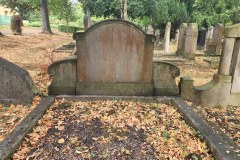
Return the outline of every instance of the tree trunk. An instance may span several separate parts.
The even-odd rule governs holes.
[[[121,11],[121,19],[127,20],[128,19],[127,8],[127,0],[120,0],[121,5],[120,9]]]
[[[40,6],[42,21],[42,33],[47,34],[52,34],[52,32],[50,26],[49,17],[48,6],[47,1],[49,0],[40,0],[41,8]]]

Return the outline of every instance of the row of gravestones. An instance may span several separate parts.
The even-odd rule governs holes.
[[[196,50],[199,49],[201,50],[206,48],[206,53],[209,54],[214,54],[219,55],[221,52],[223,35],[224,31],[224,27],[222,24],[218,24],[214,27],[209,27],[208,30],[204,28],[201,28],[198,30],[197,24],[193,23],[189,24],[189,25],[185,23],[181,24],[180,29],[176,31],[176,35],[175,44],[177,47],[177,55],[182,56],[185,58],[190,59],[194,59]],[[165,29],[164,42],[164,52],[169,54],[170,38],[171,24],[172,23],[168,22]],[[156,40],[156,45],[158,45],[160,41],[160,31],[158,28],[155,32]],[[146,29],[147,33],[150,34],[154,34],[154,30],[150,24]]]
[[[49,88],[49,94],[56,95],[60,94],[71,95],[102,95],[143,96],[174,96],[178,95],[179,91],[174,79],[181,74],[178,68],[170,63],[162,62],[153,62],[153,55],[154,45],[156,38],[154,35],[149,35],[132,23],[122,20],[106,20],[93,25],[84,32],[80,32],[74,35],[74,39],[76,40],[77,52],[76,56],[70,57],[52,64],[49,68],[49,73],[52,78],[52,82]],[[208,84],[201,87],[193,87],[193,81],[189,78],[181,78],[180,92],[181,96],[196,103],[207,105],[240,105],[240,76],[239,72],[240,56],[240,24],[226,28],[223,50],[218,74],[214,76],[213,81]],[[18,103],[29,103],[33,97],[34,89],[34,85],[28,72],[5,60],[0,57],[0,88],[0,100]],[[196,24],[192,23],[187,26],[187,28],[184,42],[181,36],[181,29],[180,27],[179,41],[178,45],[184,46],[185,53],[192,52],[196,47],[196,43],[198,31]]]
[[[184,58],[191,59],[195,59],[195,54],[197,47],[198,31],[198,27],[196,23],[193,23],[189,24],[183,23],[180,27],[180,29],[176,31],[176,35],[175,44],[177,47],[177,52],[176,52],[178,56],[183,56]],[[164,40],[164,44],[163,42],[164,48],[164,53],[169,53],[170,44],[170,40],[171,24],[172,23],[168,22],[165,29]],[[160,41],[160,31],[158,28],[155,32],[156,38],[156,45],[158,45]],[[147,33],[149,34],[153,34],[153,29],[150,24],[147,28]]]

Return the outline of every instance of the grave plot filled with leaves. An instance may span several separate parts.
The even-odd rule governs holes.
[[[62,100],[56,100],[34,129],[32,133],[28,134],[20,147],[13,156],[13,159],[140,159],[200,159],[212,160],[212,156],[206,145],[201,139],[198,132],[196,132],[186,124],[179,112],[170,104],[149,103],[136,101],[123,101],[119,100],[105,100],[81,102],[77,102]]]

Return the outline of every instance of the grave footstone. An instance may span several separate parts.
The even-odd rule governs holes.
[[[170,38],[171,24],[169,21],[166,26],[164,40],[164,50],[167,54],[169,52],[170,42]]]
[[[32,99],[33,98],[35,89],[34,84],[28,72],[27,71],[12,63],[0,57],[0,102],[6,103],[23,104],[27,104],[31,103]]]
[[[184,58],[191,59],[191,60],[195,59],[195,54],[197,46],[198,29],[198,27],[197,23],[190,23],[187,30],[186,35],[185,45],[184,50]]]
[[[187,27],[187,23],[183,23],[180,25],[179,34],[179,38],[177,48],[177,52],[176,50],[177,55],[182,56],[183,56],[185,44],[186,36]]]

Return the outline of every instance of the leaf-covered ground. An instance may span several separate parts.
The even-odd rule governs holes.
[[[208,121],[212,122],[216,125],[227,135],[240,147],[240,107],[238,106],[217,107],[211,108],[199,106],[195,107],[195,110],[202,115]],[[238,151],[239,153],[240,155],[240,151]]]
[[[20,123],[25,116],[32,111],[42,98],[42,97],[47,96],[47,88],[51,81],[49,77],[46,72],[46,68],[53,61],[66,57],[70,53],[55,53],[51,51],[53,50],[61,45],[66,44],[72,40],[71,35],[69,35],[55,31],[54,32],[58,34],[50,35],[36,34],[40,31],[38,30],[35,32],[31,31],[31,33],[21,36],[6,36],[0,38],[0,56],[20,66],[27,70],[30,74],[38,90],[38,92],[31,105],[26,106],[18,105],[8,105],[0,104],[0,142],[14,129],[16,125]],[[28,32],[26,27],[24,32]]]
[[[146,103],[135,101],[125,101],[119,100],[105,101],[72,102],[63,100],[57,100],[38,123],[33,132],[28,134],[18,151],[14,154],[13,159],[112,159],[150,159],[211,159],[212,157],[204,142],[202,142],[197,133],[187,125],[180,114],[169,104]]]

